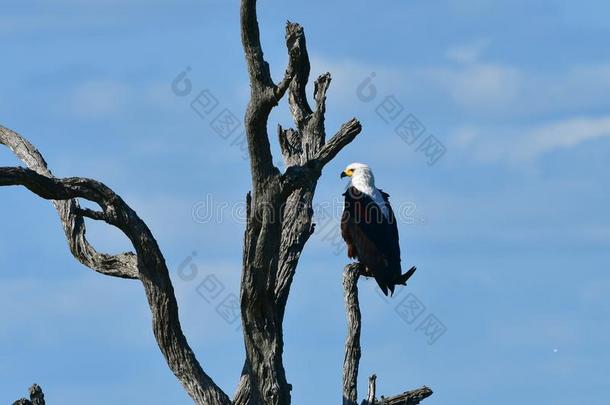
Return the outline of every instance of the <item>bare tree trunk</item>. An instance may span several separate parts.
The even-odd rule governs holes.
[[[241,296],[241,305],[246,357],[242,378],[235,400],[235,404],[289,404],[291,396],[283,365],[283,319],[290,288],[301,252],[314,229],[312,222],[312,201],[323,166],[361,131],[360,123],[353,119],[344,125],[327,144],[324,125],[325,96],[330,80],[330,74],[323,75],[315,83],[316,110],[312,111],[308,103],[305,91],[310,68],[303,30],[298,24],[287,23],[286,34],[289,62],[283,80],[277,85],[273,82],[260,43],[255,0],[241,0],[242,39],[251,85],[251,95],[245,118],[250,158],[253,190],[247,197],[248,219],[245,234]],[[288,169],[283,174],[273,165],[267,130],[268,116],[287,90],[296,129],[278,129],[279,140],[284,160]]]
[[[347,336],[345,346],[345,356],[343,368],[343,405],[358,405],[357,382],[359,363],[361,355],[360,339],[361,327],[361,315],[359,306],[357,282],[360,276],[360,265],[356,264],[346,265],[343,274],[343,280],[347,321]]]
[[[344,267],[343,280],[348,331],[345,346],[345,355],[343,367],[343,405],[357,405],[357,384],[359,365],[361,354],[360,340],[361,326],[361,314],[359,306],[357,283],[361,275],[366,275],[364,267],[360,264],[354,263]],[[369,379],[367,398],[363,400],[361,405],[373,405],[377,404],[392,405],[415,405],[433,394],[432,390],[425,386],[413,391],[409,391],[399,395],[377,401],[376,396],[376,375],[372,375]]]

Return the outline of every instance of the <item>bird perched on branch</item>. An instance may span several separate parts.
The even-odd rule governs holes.
[[[341,234],[347,245],[347,253],[350,258],[356,258],[365,268],[365,275],[373,276],[384,294],[388,296],[388,291],[393,294],[396,285],[406,285],[407,280],[412,276],[417,268],[413,267],[407,272],[402,274],[398,231],[396,219],[388,199],[389,195],[376,187],[372,171],[367,165],[360,163],[351,163],[341,174],[341,178],[348,177],[352,180],[344,195],[345,203],[341,223]]]

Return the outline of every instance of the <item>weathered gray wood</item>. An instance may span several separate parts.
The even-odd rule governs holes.
[[[351,264],[344,267],[343,281],[347,322],[347,336],[345,344],[345,354],[343,368],[343,405],[358,405],[357,383],[359,363],[361,355],[360,337],[361,329],[361,315],[359,305],[357,284],[360,274],[360,266],[357,264]]]
[[[360,337],[361,331],[361,312],[359,306],[357,283],[361,275],[368,276],[365,267],[358,263],[352,263],[344,267],[343,279],[344,293],[348,331],[345,344],[345,354],[343,368],[343,405],[358,405],[357,385],[359,366],[361,355]],[[427,386],[413,391],[409,391],[402,394],[377,401],[376,396],[376,383],[377,377],[373,374],[369,379],[367,396],[360,405],[373,405],[377,404],[394,405],[412,405],[419,404],[421,400],[431,396],[433,392]]]
[[[376,381],[377,377],[373,374],[369,379],[368,391],[367,398],[362,401],[361,405],[417,405],[424,399],[432,395],[433,391],[429,388],[425,386],[415,390],[406,392],[395,396],[386,398],[382,396],[380,400],[376,400]]]
[[[44,395],[42,391],[41,387],[34,383],[29,389],[29,393],[30,399],[21,398],[13,403],[13,405],[45,405]]]
[[[377,403],[380,405],[415,405],[419,404],[423,399],[427,398],[433,394],[433,391],[429,388],[424,386],[424,387],[388,398],[383,398]]]
[[[130,252],[117,255],[112,255],[98,252],[90,245],[85,236],[86,230],[85,223],[82,216],[78,214],[79,205],[77,200],[53,201],[63,226],[70,250],[76,259],[86,266],[102,274],[125,278],[138,279],[137,262],[135,255]],[[13,131],[0,125],[0,143],[6,146],[29,168],[44,176],[52,177],[52,173],[48,168],[45,160],[36,148],[25,139]]]
[[[269,73],[269,67],[264,58],[259,35],[255,0],[241,0],[241,35],[250,82],[251,94],[244,120],[249,150],[252,179],[252,193],[247,195],[248,217],[245,234],[241,295],[242,320],[246,354],[242,377],[234,400],[234,404],[289,404],[291,387],[287,381],[283,363],[283,319],[288,296],[302,250],[314,230],[312,204],[316,186],[324,166],[361,131],[360,125],[355,119],[343,126],[327,145],[324,126],[325,96],[330,80],[328,73],[317,80],[315,88],[316,111],[310,109],[305,90],[309,75],[309,62],[303,29],[300,25],[288,22],[286,26],[286,44],[288,52],[288,65],[285,76],[279,84],[275,85]],[[297,129],[278,129],[283,158],[288,168],[284,174],[273,166],[267,129],[269,114],[286,90],[289,94],[288,101]]]
[[[377,376],[374,374],[369,377],[368,386],[367,396],[365,400],[363,401],[361,405],[371,405],[375,404],[376,400],[376,380]]]
[[[68,201],[81,198],[97,203],[102,211],[81,210],[75,207],[73,212],[74,216],[86,216],[93,219],[102,220],[120,230],[129,238],[136,252],[138,276],[145,290],[152,316],[153,331],[159,347],[165,357],[169,367],[196,403],[210,405],[223,405],[232,403],[228,397],[203,370],[195,357],[182,332],[178,314],[178,308],[165,260],[152,234],[146,225],[139,217],[121,198],[105,185],[94,180],[76,177],[61,179],[53,177],[48,173],[42,174],[30,169],[15,167],[1,167],[0,172],[0,186],[24,186],[37,195],[47,200]],[[13,131],[2,131],[5,140],[12,145],[19,154],[28,154],[34,148],[28,143],[21,143]],[[123,262],[115,262],[117,271],[121,271]],[[25,145],[28,150],[22,150],[20,145]]]

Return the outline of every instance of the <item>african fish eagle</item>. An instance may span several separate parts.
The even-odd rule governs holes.
[[[406,273],[402,274],[398,231],[397,222],[389,202],[388,194],[376,188],[372,171],[367,165],[360,163],[351,163],[341,174],[341,178],[350,176],[351,182],[344,194],[345,200],[341,223],[341,234],[347,245],[347,253],[350,258],[356,258],[365,268],[365,275],[372,275],[385,295],[388,296],[388,290],[393,294],[396,285],[406,285],[406,281],[412,276],[417,268],[413,267]]]

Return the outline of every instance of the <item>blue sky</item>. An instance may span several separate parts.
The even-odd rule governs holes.
[[[608,162],[610,158],[610,30],[607,1],[418,0],[306,2],[267,0],[258,5],[263,46],[276,80],[284,71],[287,57],[282,38],[286,18],[305,26],[314,76],[330,70],[334,79],[328,94],[327,133],[354,115],[363,122],[364,132],[326,168],[316,196],[319,206],[334,206],[344,187],[337,174],[351,161],[364,161],[374,169],[378,186],[390,193],[392,204],[407,213],[399,225],[405,264],[420,268],[410,285],[388,303],[378,296],[370,280],[362,280],[363,338],[360,390],[364,394],[367,375],[376,372],[380,394],[393,394],[425,384],[436,390],[426,404],[509,405],[516,393],[527,403],[600,405],[607,403],[610,354],[608,347],[610,234]],[[163,249],[174,279],[184,330],[203,367],[229,394],[234,392],[243,360],[241,335],[198,292],[198,286],[212,274],[225,287],[220,298],[238,294],[243,224],[236,218],[249,186],[248,166],[240,150],[238,132],[223,140],[189,105],[205,89],[241,120],[249,90],[239,38],[238,1],[8,1],[3,1],[0,31],[4,54],[0,87],[0,123],[21,133],[39,147],[56,175],[98,178],[118,191],[148,223]],[[190,403],[156,347],[143,291],[139,283],[102,277],[72,259],[52,205],[19,188],[1,189],[0,228],[0,402],[7,403],[23,396],[31,382],[41,383],[49,403],[78,404],[86,394],[91,405],[115,403],[170,404]],[[319,233],[307,244],[289,300],[285,329],[285,365],[296,405],[318,398],[339,401],[345,327],[341,281],[345,255],[335,253],[338,218],[318,216]],[[446,147],[446,154],[432,167],[416,145],[408,145],[376,112],[389,95],[403,108],[399,120],[410,113]],[[130,248],[121,234],[99,224],[90,224],[88,234],[97,248],[115,252]],[[409,325],[394,309],[413,295],[426,307],[421,316]],[[430,314],[448,329],[432,346],[418,326]],[[189,66],[193,92],[187,96],[176,96],[170,86],[175,77]],[[357,87],[373,72],[377,98],[366,103],[357,95]],[[180,279],[178,269],[194,252],[195,280]],[[285,104],[269,120],[272,138],[276,124],[291,125]],[[205,205],[217,211],[226,207],[221,221],[205,221]],[[0,166],[18,164],[7,151],[0,150]]]

